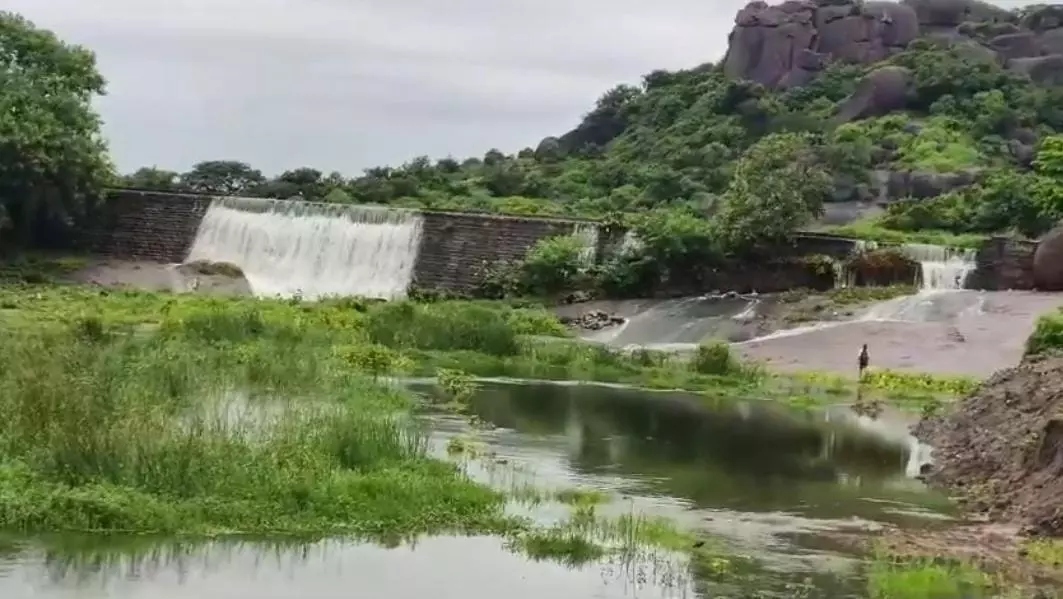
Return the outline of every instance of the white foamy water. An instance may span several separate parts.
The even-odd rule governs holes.
[[[599,229],[597,225],[588,223],[582,223],[574,226],[572,235],[580,242],[583,247],[580,257],[585,266],[590,267],[596,263],[599,238]]]
[[[412,279],[422,233],[423,218],[415,212],[360,206],[333,205],[268,199],[216,198],[212,202],[200,226],[186,262],[202,260],[235,264],[243,270],[254,293],[261,296],[303,297],[312,300],[328,296],[358,296],[391,299],[403,297]]]
[[[963,289],[966,279],[975,268],[975,250],[958,250],[941,246],[925,244],[903,244],[900,249],[906,256],[920,263],[922,272],[922,290],[948,290]]]

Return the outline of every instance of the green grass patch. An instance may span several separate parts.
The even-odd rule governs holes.
[[[0,341],[5,358],[0,370],[0,528],[28,532],[77,531],[210,535],[227,533],[305,535],[348,534],[372,536],[453,530],[501,531],[514,524],[502,514],[505,496],[470,481],[454,466],[429,458],[426,438],[400,415],[410,399],[376,384],[331,356],[329,346],[305,331],[261,329],[259,320],[238,312],[228,321],[220,316],[169,323],[159,335],[88,335],[80,328],[34,334],[8,331]]]
[[[1027,540],[1023,545],[1028,560],[1036,564],[1050,568],[1063,568],[1063,540],[1046,538],[1044,539],[1035,539]]]
[[[956,234],[946,231],[923,230],[919,231],[900,231],[887,228],[879,224],[873,218],[846,225],[824,227],[819,231],[842,236],[882,243],[897,244],[916,243],[958,248],[977,249],[988,239],[989,235],[967,234]]]
[[[942,560],[912,559],[881,555],[875,557],[868,566],[868,595],[870,599],[977,599],[997,596],[995,579],[974,566],[965,563]]]
[[[1063,310],[1055,310],[1039,317],[1034,331],[1027,340],[1025,348],[1025,356],[1033,356],[1058,352],[1063,349]]]

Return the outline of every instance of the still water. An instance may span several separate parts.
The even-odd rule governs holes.
[[[432,429],[432,448],[443,457],[452,438],[473,439],[492,451],[492,458],[465,463],[471,476],[509,491],[523,484],[552,489],[576,487],[606,491],[613,499],[603,511],[664,515],[726,549],[749,566],[723,577],[703,563],[688,564],[665,555],[599,562],[578,568],[528,559],[506,549],[502,539],[479,537],[434,537],[389,547],[334,541],[306,545],[220,541],[201,545],[149,539],[0,538],[0,597],[7,599],[78,597],[82,598],[347,597],[435,598],[648,597],[787,597],[862,597],[859,562],[837,542],[834,532],[872,532],[885,524],[928,526],[948,515],[948,503],[908,476],[922,452],[906,434],[906,421],[890,413],[874,421],[841,408],[813,414],[758,402],[707,404],[704,398],[600,386],[500,383],[485,384],[470,406],[480,425],[435,407],[431,386],[413,386],[426,399],[421,416]],[[563,516],[564,507],[546,503],[528,514],[545,522]]]

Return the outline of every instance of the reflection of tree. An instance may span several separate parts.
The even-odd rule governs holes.
[[[840,477],[875,484],[903,472],[905,450],[853,429],[826,424],[808,414],[804,416],[767,403],[739,409],[739,405],[723,401],[711,408],[703,398],[593,386],[513,385],[488,387],[473,405],[480,417],[517,430],[565,435],[578,420],[578,443],[569,445],[571,467],[587,473],[626,472],[648,480],[649,491],[690,498],[707,505],[719,506],[740,500],[744,509],[774,510],[793,505],[801,494],[814,493],[810,503],[834,503]]]

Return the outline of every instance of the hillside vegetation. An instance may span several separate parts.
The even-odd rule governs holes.
[[[225,193],[442,209],[603,218],[664,207],[722,220],[727,230],[748,222],[735,213],[751,193],[772,206],[782,196],[794,195],[809,200],[794,207],[801,212],[783,226],[807,225],[823,202],[852,200],[865,194],[876,171],[913,171],[927,174],[972,173],[973,184],[929,200],[896,203],[875,227],[905,232],[939,230],[957,234],[1015,232],[1031,237],[1042,233],[1063,215],[1057,181],[1063,162],[1063,141],[1054,136],[1063,129],[1063,87],[1035,84],[1028,76],[1007,70],[990,56],[970,53],[969,47],[919,39],[889,59],[869,65],[834,63],[806,86],[785,90],[727,77],[722,66],[708,63],[687,70],[650,72],[636,85],[620,85],[604,93],[575,129],[512,155],[490,149],[482,157],[433,159],[419,156],[400,166],[373,168],[352,179],[307,168],[294,169],[269,180],[247,163],[208,160],[183,174],[147,168],[123,178],[129,187]],[[844,123],[838,112],[866,75],[885,66],[903,67],[912,72],[904,106],[885,115]],[[809,159],[800,178],[781,172],[799,155]],[[877,233],[865,225],[849,230],[866,236]]]
[[[724,66],[708,63],[687,70],[650,72],[637,85],[624,84],[607,91],[572,130],[510,155],[493,148],[480,157],[415,158],[403,165],[372,168],[353,178],[308,167],[295,168],[272,178],[239,160],[206,160],[184,174],[149,166],[124,176],[113,174],[90,101],[104,89],[90,50],[67,45],[17,15],[0,12],[0,46],[15,57],[0,74],[3,79],[0,137],[17,160],[0,172],[5,226],[25,239],[44,219],[50,225],[74,225],[96,201],[105,185],[150,189],[458,210],[589,217],[630,224],[634,213],[675,225],[661,232],[713,240],[714,253],[739,254],[753,245],[776,240],[812,223],[828,202],[865,199],[876,172],[965,173],[971,184],[922,201],[898,202],[874,222],[852,227],[848,231],[872,238],[932,230],[956,235],[1014,232],[1029,236],[1041,234],[1063,215],[1063,137],[1063,87],[1035,83],[1026,74],[1006,69],[990,54],[971,52],[969,45],[919,38],[885,60],[866,65],[834,61],[807,83],[787,90],[726,76]],[[905,69],[909,75],[902,106],[882,116],[853,121],[841,111],[868,75],[886,66]],[[1026,22],[1041,12],[994,13],[993,22],[968,24],[973,40],[1010,20]]]

